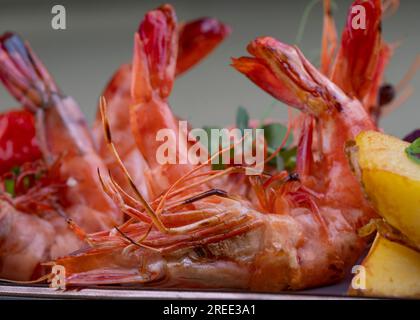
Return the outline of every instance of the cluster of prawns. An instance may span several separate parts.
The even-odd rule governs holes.
[[[23,109],[10,111],[1,116],[3,132],[0,143],[2,154],[1,166],[2,186],[0,197],[0,279],[27,280],[38,276],[44,271],[39,264],[71,253],[83,245],[83,234],[107,230],[124,222],[124,214],[103,191],[97,172],[113,171],[113,164],[109,160],[108,150],[103,150],[103,139],[96,129],[92,133],[77,103],[71,98],[63,94],[28,44],[15,34],[6,33],[0,37],[0,78],[8,90],[21,105]],[[135,168],[134,172],[140,172],[145,161],[136,147],[129,128],[128,109],[130,102],[131,65],[125,64],[115,74],[103,93],[108,102],[114,137],[128,167],[131,163]],[[210,18],[202,18],[176,26],[178,52],[177,74],[181,74],[196,64],[214,49],[230,32],[229,28],[218,20]],[[119,181],[118,172],[114,172],[115,178]]]
[[[299,49],[269,37],[260,37],[249,43],[248,50],[251,56],[233,59],[232,66],[275,98],[301,111],[299,117],[289,121],[289,131],[294,127],[299,133],[297,144],[297,164],[295,172],[279,171],[268,166],[260,175],[245,176],[245,166],[233,165],[215,171],[209,162],[202,164],[159,164],[156,159],[156,134],[160,129],[169,128],[179,136],[177,119],[167,102],[175,78],[203,58],[229,33],[229,28],[214,19],[203,19],[184,24],[178,24],[174,9],[167,4],[147,13],[135,35],[132,65],[123,65],[114,76],[103,94],[92,137],[73,98],[63,96],[29,46],[14,34],[1,37],[0,60],[0,78],[9,90],[25,108],[36,115],[36,137],[47,169],[55,168],[58,183],[65,181],[64,186],[51,191],[60,195],[48,198],[49,213],[31,215],[17,211],[14,201],[1,201],[0,216],[1,275],[9,278],[28,279],[33,270],[22,273],[7,268],[36,252],[42,252],[42,256],[32,257],[32,269],[41,262],[51,261],[43,266],[60,265],[66,269],[66,285],[73,286],[132,283],[147,286],[190,288],[233,288],[264,291],[294,290],[328,284],[341,280],[366,247],[366,240],[358,236],[357,230],[377,215],[365,198],[346,156],[346,143],[364,130],[377,130],[376,122],[382,106],[380,102],[385,67],[392,53],[392,47],[383,40],[380,27],[384,9],[381,0],[355,1],[350,9],[339,49],[329,1],[325,0],[321,66],[319,70],[308,61]],[[352,30],[353,6],[362,6],[366,11],[366,30]],[[40,230],[32,230],[10,215],[25,219]],[[22,238],[30,241],[17,244],[26,247],[17,252],[10,252]],[[71,254],[70,242],[59,237],[70,237],[78,250]],[[3,231],[14,229],[25,235],[25,239]]]

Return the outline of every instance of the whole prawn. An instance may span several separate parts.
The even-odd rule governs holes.
[[[26,207],[36,205],[41,208],[35,214],[20,203],[19,208],[17,199],[7,202],[1,200],[1,248],[0,276],[13,279],[26,280],[30,278],[38,264],[78,249],[81,243],[75,232],[70,230],[68,225],[80,231],[79,226],[88,233],[107,229],[122,222],[122,214],[103,191],[97,175],[97,168],[106,168],[98,156],[84,118],[77,105],[73,99],[62,94],[45,68],[32,51],[28,44],[15,34],[7,33],[0,37],[0,78],[12,95],[29,111],[35,114],[36,118],[35,126],[37,141],[41,151],[46,170],[58,176],[64,186],[52,191],[48,191],[51,187],[32,189],[24,196]],[[42,206],[37,203],[38,199],[43,199]],[[25,270],[15,265],[25,265]]]
[[[151,173],[149,165],[137,148],[133,134],[138,135],[130,129],[129,106],[133,104],[130,90],[132,77],[132,65],[124,64],[117,71],[105,89],[103,95],[107,102],[108,117],[113,136],[113,140],[122,160],[137,186],[147,199],[153,198],[161,189],[155,186],[155,179]],[[203,59],[230,33],[229,27],[214,18],[201,18],[196,20],[184,23],[177,27],[178,39],[178,53],[176,63],[175,75],[179,76]],[[99,149],[99,154],[106,163],[115,180],[122,186],[128,189],[124,175],[114,157],[107,146],[102,127],[101,114],[98,110],[94,128],[94,136]],[[149,13],[149,19],[165,11],[164,6]]]
[[[375,125],[359,100],[348,96],[337,86],[310,64],[299,50],[269,37],[261,37],[250,43],[248,50],[252,56],[233,59],[233,66],[274,97],[306,113],[298,145],[297,168],[295,173],[280,172],[273,175],[265,173],[249,179],[256,196],[256,202],[249,201],[237,194],[217,189],[207,189],[207,176],[229,175],[231,168],[216,173],[212,171],[204,172],[206,164],[180,171],[164,195],[150,202],[146,201],[125,170],[126,176],[136,196],[131,196],[114,182],[104,185],[104,189],[132,218],[115,229],[86,236],[91,248],[53,262],[66,268],[66,283],[71,286],[97,284],[134,283],[146,286],[204,288],[236,288],[261,291],[295,290],[332,283],[341,280],[365,248],[365,241],[357,235],[357,229],[366,224],[375,213],[366,200],[347,160],[345,144],[363,130],[375,130]],[[165,97],[170,89],[167,71],[155,72],[161,65],[148,65],[146,70],[152,71],[149,79],[141,78],[142,86],[134,87],[134,94],[141,104],[131,107],[132,117],[134,109],[134,132],[150,130],[143,114],[154,104],[145,105],[150,98]],[[165,104],[155,104],[160,118],[173,119]],[[138,37],[137,50],[146,56],[149,49]],[[144,155],[157,148],[140,148],[146,142],[139,140],[138,145]],[[312,146],[314,133],[319,137],[317,147]],[[136,91],[145,87],[151,87],[156,91]],[[110,138],[109,126],[104,118],[105,130]],[[147,139],[148,135],[139,135],[139,139]],[[159,58],[172,57],[168,53]],[[171,58],[166,65],[173,66]],[[202,186],[198,189],[193,188],[198,184]]]

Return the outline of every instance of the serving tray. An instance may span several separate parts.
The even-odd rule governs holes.
[[[323,300],[338,299],[343,300],[356,299],[346,295],[349,283],[349,279],[336,285],[315,289],[296,292],[274,293],[259,293],[249,292],[227,291],[177,290],[145,289],[130,287],[94,287],[75,290],[69,290],[63,291],[50,288],[46,285],[16,285],[0,282],[0,299],[5,298],[55,299],[166,299],[189,300],[210,300],[214,299],[229,300]]]

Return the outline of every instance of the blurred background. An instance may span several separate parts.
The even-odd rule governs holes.
[[[0,32],[15,31],[28,40],[54,77],[64,93],[75,98],[90,121],[95,117],[98,97],[111,76],[120,64],[131,61],[133,35],[145,12],[164,2],[151,0],[88,1],[40,0],[0,0]],[[236,110],[239,105],[245,106],[253,118],[260,118],[272,107],[271,116],[286,118],[286,111],[283,105],[275,101],[230,67],[230,57],[237,57],[246,54],[246,44],[257,36],[271,35],[287,43],[296,43],[302,16],[311,0],[282,1],[278,0],[244,0],[226,1],[168,0],[175,8],[180,21],[206,16],[215,17],[230,25],[233,31],[230,37],[201,64],[177,80],[170,101],[175,113],[188,120],[196,127],[207,125],[226,125],[234,122]],[[386,73],[386,81],[394,84],[399,82],[420,50],[420,0],[402,0],[398,12],[384,21],[383,27],[385,39],[390,42],[401,42]],[[420,125],[420,76],[416,76],[411,83],[415,92],[404,105],[380,123],[387,132],[401,137]],[[313,7],[299,45],[307,57],[317,65],[319,61],[319,56],[322,26],[322,1],[318,1]],[[53,30],[51,26],[51,7],[57,4],[65,5],[67,15],[67,30]],[[346,14],[351,1],[336,0],[333,12],[340,35]],[[4,89],[0,87],[0,111],[17,105]]]

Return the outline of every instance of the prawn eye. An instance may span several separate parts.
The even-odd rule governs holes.
[[[300,179],[299,174],[295,172],[291,173],[290,173],[288,177],[288,180],[291,181],[299,181]]]
[[[384,84],[380,87],[379,92],[379,98],[378,96],[379,102],[379,106],[383,106],[388,104],[389,103],[394,99],[396,95],[396,91],[393,85],[391,84]]]

